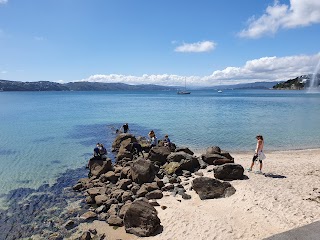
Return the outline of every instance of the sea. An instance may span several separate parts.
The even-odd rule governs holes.
[[[124,123],[128,123],[130,131],[133,135],[146,137],[149,131],[154,130],[159,140],[166,134],[179,147],[188,147],[192,150],[200,153],[210,146],[217,146],[229,152],[254,151],[256,143],[255,135],[259,134],[263,135],[265,142],[265,151],[317,148],[320,146],[320,94],[316,93],[310,94],[304,91],[260,90],[224,90],[221,94],[214,90],[193,90],[190,95],[179,95],[174,91],[98,91],[78,92],[74,91],[58,92],[0,92],[0,201],[0,207],[8,207],[8,193],[11,198],[15,198],[14,192],[18,189],[37,189],[42,186],[53,186],[61,176],[69,171],[75,171],[84,177],[86,173],[85,166],[91,156],[96,143],[102,143],[107,147],[109,157],[114,158],[111,152],[111,145],[116,135],[116,130],[121,128]]]

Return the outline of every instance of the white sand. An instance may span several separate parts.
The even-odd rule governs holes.
[[[150,240],[182,240],[186,239],[197,240],[202,239],[206,240],[211,239],[239,239],[254,240],[263,238],[320,220],[320,149],[288,151],[278,152],[266,152],[267,158],[264,162],[263,173],[282,176],[286,178],[273,178],[251,172],[245,172],[249,179],[239,180],[229,182],[236,188],[236,193],[230,197],[219,199],[201,200],[194,191],[187,191],[193,199],[179,201],[181,196],[174,197],[167,192],[164,198],[157,200],[161,206],[168,207],[164,211],[160,207],[156,207],[163,228],[162,232],[153,237],[143,238]],[[83,229],[96,228],[99,233],[105,232],[109,239],[139,239],[132,235],[126,234],[122,227],[116,230],[106,227],[107,223],[96,222],[95,224],[83,225]],[[247,168],[251,164],[252,153],[231,153],[236,162]],[[212,166],[202,171],[204,176],[213,177],[213,172],[207,172]],[[193,177],[186,182],[191,182],[185,188],[189,190]],[[259,168],[256,164],[254,171]]]

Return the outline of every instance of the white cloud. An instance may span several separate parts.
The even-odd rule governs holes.
[[[214,50],[217,44],[215,42],[209,41],[201,41],[203,42],[191,43],[185,43],[180,46],[176,47],[175,50],[177,52],[208,52]]]
[[[0,4],[6,4],[8,1],[9,0],[0,0]]]
[[[320,58],[320,53],[318,54],[309,56],[305,55],[294,56],[280,57],[265,57],[248,61],[246,63],[243,67],[228,67],[222,70],[218,70],[213,72],[209,79],[214,80],[222,80],[226,82],[231,82],[235,83],[246,82],[273,81],[286,80],[302,75],[312,73]]]
[[[6,74],[8,72],[6,70],[2,70],[1,73],[2,74]]]
[[[290,0],[290,5],[282,4],[277,0],[275,1],[273,6],[268,6],[265,12],[262,16],[257,19],[253,17],[247,21],[249,25],[247,29],[242,30],[238,35],[242,37],[253,38],[258,38],[264,35],[271,35],[276,33],[280,29],[286,29],[307,26],[313,24],[320,23],[320,0]]]
[[[138,84],[156,84],[166,86],[183,86],[186,78],[187,86],[213,86],[221,84],[231,84],[255,82],[266,81],[272,81],[287,80],[302,75],[312,73],[320,58],[320,53],[310,56],[304,55],[281,57],[264,57],[247,61],[243,67],[228,67],[222,70],[214,71],[211,75],[202,77],[198,76],[190,76],[186,77],[184,76],[164,74],[160,75],[150,75],[146,74],[139,76],[112,74],[107,75],[99,74],[90,76],[89,78],[83,79],[80,81],[117,83]]]

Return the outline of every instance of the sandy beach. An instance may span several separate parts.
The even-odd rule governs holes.
[[[166,240],[201,239],[205,240],[212,239],[220,240],[231,239],[241,239],[252,240],[261,239],[320,220],[320,149],[266,152],[267,158],[264,162],[263,171],[264,175],[245,171],[246,179],[229,182],[236,188],[236,193],[228,198],[201,200],[194,190],[190,190],[191,182],[197,176],[193,175],[188,179],[183,178],[182,184],[187,186],[187,193],[193,197],[189,200],[183,200],[180,195],[172,196],[168,191],[162,199],[158,200],[160,207],[156,207],[163,229],[156,236],[144,238],[150,240]],[[105,233],[108,239],[140,239],[134,235],[126,234],[124,228],[114,229],[103,222],[95,221],[90,224],[81,224],[79,229],[84,230],[96,228],[99,233]],[[240,164],[245,168],[249,167],[252,157],[252,153],[230,153],[235,158],[235,162]],[[214,178],[212,169],[210,165],[207,169],[199,170],[205,176]],[[160,206],[168,207],[164,210]],[[257,164],[254,170],[258,170]]]

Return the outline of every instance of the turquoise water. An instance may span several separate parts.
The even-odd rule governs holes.
[[[154,129],[160,140],[166,133],[178,146],[188,146],[193,150],[200,151],[212,145],[217,145],[228,151],[249,151],[255,149],[255,134],[261,134],[265,137],[265,150],[313,148],[319,147],[320,143],[320,94],[307,94],[302,91],[241,90],[231,90],[220,93],[213,91],[193,91],[191,95],[179,95],[170,91],[146,92],[0,92],[0,195],[18,187],[37,187],[44,183],[53,183],[58,175],[68,169],[84,167],[96,142],[105,143],[109,153],[111,144],[115,135],[115,129],[119,128],[123,123],[128,122],[132,133],[147,136],[148,131]]]

